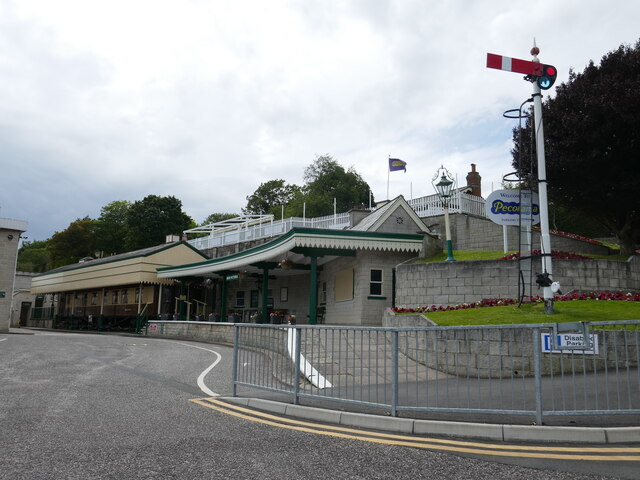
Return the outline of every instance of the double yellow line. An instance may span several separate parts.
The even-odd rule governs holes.
[[[234,405],[212,398],[190,400],[197,404],[232,416],[275,427],[339,438],[352,439],[373,443],[477,455],[566,460],[605,461],[640,461],[640,447],[567,447],[559,445],[547,446],[496,444],[402,435],[367,431],[343,427],[313,423],[269,414]]]

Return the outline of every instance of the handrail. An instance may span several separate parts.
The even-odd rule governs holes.
[[[297,227],[331,229],[344,229],[350,227],[350,215],[348,211],[342,213],[313,218],[299,217],[290,217],[280,220],[270,219],[253,225],[249,222],[232,227],[225,224],[225,228],[212,231],[210,235],[189,240],[188,243],[200,250],[225,246],[282,235]],[[451,199],[449,209],[450,213],[459,213],[485,216],[485,199],[458,191]],[[408,203],[420,218],[424,218],[445,215],[439,195],[435,194],[409,200]]]

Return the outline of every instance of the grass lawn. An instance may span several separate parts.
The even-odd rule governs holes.
[[[640,320],[640,302],[622,301],[574,300],[576,301],[554,302],[555,315],[545,315],[543,303],[524,304],[519,308],[515,306],[507,306],[487,307],[439,312],[428,312],[423,314],[439,325],[445,326],[468,325],[489,325],[512,324],[546,323],[586,321]]]

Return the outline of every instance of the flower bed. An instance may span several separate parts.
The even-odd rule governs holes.
[[[457,305],[439,306],[434,305],[412,308],[396,307],[392,309],[395,313],[422,313],[442,311],[462,310],[466,309],[497,306],[516,305],[519,303],[517,299],[484,299],[478,302],[465,303]],[[581,300],[594,300],[631,301],[640,302],[640,293],[602,292],[587,292],[583,293],[577,292],[572,294],[554,296],[554,302]],[[531,303],[544,303],[544,298],[540,296],[535,296],[531,298]]]
[[[553,260],[562,260],[566,259],[571,260],[587,260],[591,259],[590,257],[583,255],[570,252],[566,252],[562,251],[552,250],[551,254]],[[517,260],[521,254],[517,252],[505,256],[498,259],[500,260]],[[542,251],[537,249],[532,251],[532,258],[541,257]]]

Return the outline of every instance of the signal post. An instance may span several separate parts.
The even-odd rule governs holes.
[[[558,290],[559,284],[553,281],[548,206],[547,186],[542,111],[541,90],[547,90],[555,83],[557,71],[554,66],[540,63],[538,58],[539,48],[535,46],[531,50],[533,61],[523,60],[487,53],[487,67],[526,75],[524,79],[533,83],[534,122],[538,172],[538,191],[540,203],[540,216],[542,263],[542,273],[537,275],[536,283],[542,287],[546,314],[554,314],[553,289]]]

